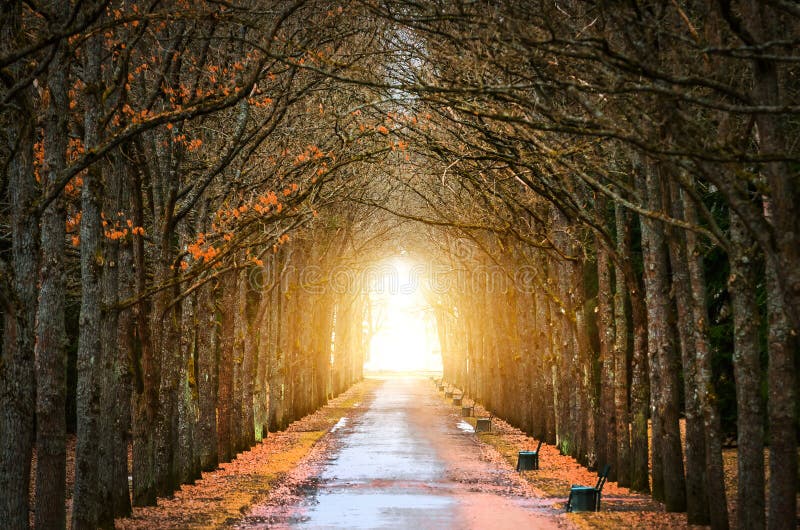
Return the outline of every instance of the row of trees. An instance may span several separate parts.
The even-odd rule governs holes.
[[[723,422],[735,425],[738,454],[737,527],[789,528],[796,522],[797,468],[798,258],[800,219],[792,209],[799,196],[797,57],[800,28],[797,9],[787,2],[663,2],[617,5],[535,2],[441,3],[384,2],[373,10],[399,27],[388,49],[401,64],[384,84],[405,95],[419,112],[432,116],[431,126],[401,126],[392,132],[407,141],[415,158],[403,180],[416,193],[417,203],[403,210],[376,204],[415,221],[473,242],[475,251],[466,260],[438,241],[424,247],[470,279],[448,295],[436,296],[445,354],[445,376],[504,417],[558,445],[588,465],[610,462],[620,483],[651,493],[671,511],[688,511],[690,522],[729,527],[722,466]],[[770,452],[768,474],[763,464],[766,444]],[[680,418],[686,419],[685,442],[680,435]]]
[[[387,148],[373,124],[334,109],[345,102],[356,107],[364,96],[357,90],[331,86],[329,78],[301,66],[348,60],[352,28],[337,25],[341,13],[333,6],[278,2],[93,2],[48,2],[4,2],[0,19],[3,196],[0,288],[3,320],[0,384],[0,521],[7,528],[65,528],[109,528],[134,505],[149,505],[266,436],[316,408],[360,378],[365,346],[363,322],[369,303],[359,290],[336,292],[315,290],[302,272],[312,265],[335,264],[353,240],[336,236],[340,228],[325,218],[333,210],[332,194],[355,166]],[[74,491],[65,491],[67,419],[73,406],[77,439]],[[35,492],[29,492],[33,448],[36,454]]]

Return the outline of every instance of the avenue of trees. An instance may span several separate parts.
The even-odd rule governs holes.
[[[350,242],[319,214],[330,200],[321,189],[338,171],[371,156],[366,150],[349,150],[330,134],[338,116],[320,117],[345,99],[355,103],[359,95],[327,86],[326,77],[301,69],[300,64],[334,54],[347,36],[336,29],[333,16],[301,2],[229,6],[213,3],[57,2],[8,2],[2,6],[3,233],[2,252],[3,355],[0,370],[0,519],[4,528],[27,528],[29,521],[29,480],[32,450],[36,449],[35,490],[30,508],[38,528],[63,528],[67,522],[65,498],[71,498],[71,528],[112,527],[114,517],[129,514],[132,505],[149,505],[266,436],[267,429],[278,429],[312,411],[362,376],[364,296],[309,292],[299,284],[305,266],[335,261]],[[67,417],[77,437],[74,491],[64,491]],[[128,470],[128,443],[132,444],[133,466]]]
[[[237,2],[37,1],[5,2],[0,9],[0,162],[0,300],[3,320],[0,377],[0,519],[8,528],[108,528],[135,505],[147,505],[312,410],[359,379],[369,336],[370,306],[361,271],[399,250],[435,265],[425,289],[438,323],[446,379],[500,416],[590,467],[612,464],[612,480],[651,495],[693,522],[719,528],[793,528],[797,521],[798,339],[800,321],[800,168],[800,8],[785,0],[669,0],[648,2],[351,0],[347,2],[242,0]],[[723,444],[737,446],[738,476],[735,518],[728,512],[722,462]],[[67,433],[77,435],[75,489],[65,491]],[[35,492],[29,479],[35,451]]]

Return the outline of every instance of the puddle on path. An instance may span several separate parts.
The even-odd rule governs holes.
[[[333,433],[337,431],[341,428],[345,426],[347,423],[348,419],[347,417],[343,417],[331,428],[330,432]]]
[[[457,425],[459,429],[465,432],[474,433],[474,429],[472,425],[467,422],[461,419]]]

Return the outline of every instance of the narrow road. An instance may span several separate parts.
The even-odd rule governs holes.
[[[294,489],[302,491],[295,503],[258,506],[235,527],[240,528],[287,528],[310,529],[335,528],[460,528],[520,529],[525,528],[564,528],[567,521],[558,517],[545,505],[539,505],[523,481],[491,448],[479,443],[451,406],[438,395],[430,381],[425,379],[398,378],[384,380],[360,412],[342,419],[331,432],[320,450],[326,454],[316,456],[321,463]]]

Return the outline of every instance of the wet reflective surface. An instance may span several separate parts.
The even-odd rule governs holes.
[[[319,471],[302,485],[299,502],[278,507],[266,505],[256,508],[235,527],[240,528],[296,528],[300,529],[379,528],[528,528],[557,527],[552,516],[535,507],[517,477],[509,467],[486,460],[485,450],[475,439],[471,427],[455,414],[461,410],[451,407],[438,396],[431,382],[425,379],[400,378],[386,380],[361,413],[354,413],[339,422],[329,435]]]
[[[422,398],[406,380],[389,380],[375,398],[368,411],[342,430],[344,436],[336,458],[320,474],[321,484],[315,504],[307,510],[303,521],[295,524],[295,528],[378,528],[447,527],[447,523],[455,518],[455,500],[433,491],[444,478],[445,466],[426,434],[410,416],[418,413]]]

